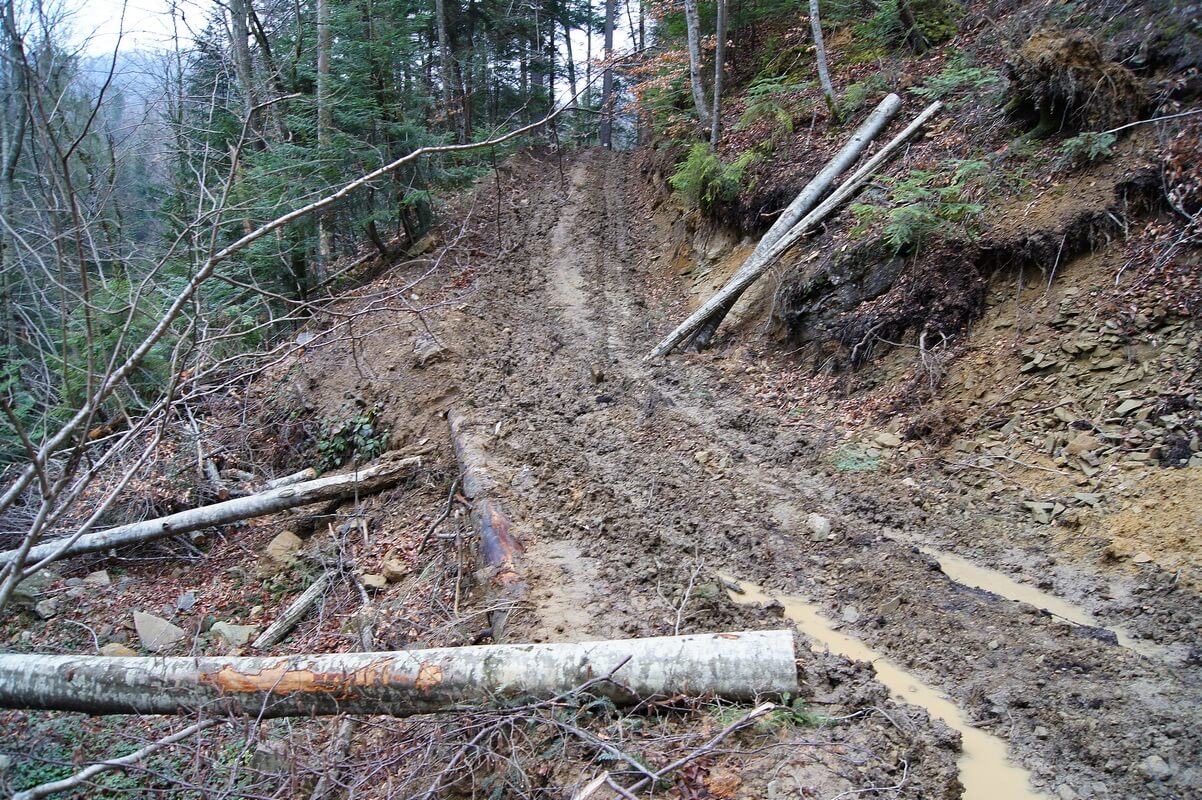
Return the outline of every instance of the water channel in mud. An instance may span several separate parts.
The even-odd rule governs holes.
[[[1047,800],[1047,796],[1036,792],[1031,786],[1029,772],[1009,761],[1005,744],[1001,739],[971,725],[964,712],[941,692],[852,636],[838,631],[833,623],[819,612],[816,606],[800,598],[770,595],[758,586],[723,576],[728,583],[728,594],[737,603],[743,604],[780,602],[783,606],[785,616],[813,641],[815,650],[826,650],[848,658],[871,663],[880,682],[886,686],[897,700],[921,707],[962,735],[962,754],[958,762],[965,800],[994,800],[1005,797],[1009,800]]]

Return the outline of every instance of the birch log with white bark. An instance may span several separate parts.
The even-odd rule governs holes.
[[[614,681],[594,684],[589,691],[625,705],[652,697],[713,695],[737,702],[798,691],[793,634],[788,630],[777,630],[573,643],[468,646],[407,651],[305,655],[286,657],[122,657],[0,654],[0,708],[74,711],[95,714],[204,714],[272,717],[347,714],[413,715],[483,707],[520,697],[555,697],[616,670]]]
[[[381,463],[355,472],[329,476],[181,512],[161,518],[134,523],[99,532],[49,541],[31,548],[26,556],[26,562],[40,561],[48,557],[61,558],[133,544],[270,514],[299,506],[378,491],[396,484],[422,462],[419,456]],[[0,552],[0,566],[20,556],[20,549]]]
[[[665,355],[698,330],[706,320],[718,310],[737,299],[745,290],[769,269],[778,258],[863,187],[866,182],[942,107],[942,102],[936,101],[929,106],[908,126],[854,173],[829,197],[805,216],[768,248],[753,268],[746,265],[737,272],[725,286],[661,341],[646,358],[651,358]]]
[[[745,261],[739,271],[754,269],[765,252],[819,202],[838,176],[851,167],[901,108],[902,102],[898,95],[892,94],[885,97],[857,129],[840,150],[798,194],[762,237],[751,255]],[[697,331],[693,341],[693,349],[700,351],[707,346],[719,326],[736,302],[734,298],[715,311]]]

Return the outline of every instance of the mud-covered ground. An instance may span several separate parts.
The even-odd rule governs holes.
[[[1107,641],[1097,630],[1071,625],[1030,606],[956,584],[913,545],[929,544],[973,558],[984,541],[997,554],[1028,561],[1025,578],[1055,569],[1057,584],[1088,583],[1104,587],[1103,596],[1128,597],[1168,624],[1143,626],[1144,638],[1169,644],[1197,643],[1198,597],[1184,588],[1099,571],[1032,537],[1025,520],[1008,506],[946,499],[933,514],[919,507],[918,499],[945,486],[941,471],[902,476],[830,469],[821,415],[781,414],[754,397],[754,359],[682,356],[654,364],[641,359],[678,313],[675,297],[650,303],[648,286],[663,283],[656,265],[671,260],[671,221],[654,214],[626,156],[591,152],[568,163],[562,192],[552,165],[543,189],[522,197],[507,231],[520,244],[506,259],[481,269],[481,289],[458,332],[465,371],[458,399],[481,425],[496,431],[490,445],[497,469],[509,482],[505,494],[526,540],[532,607],[519,624],[533,641],[659,634],[673,631],[680,592],[697,569],[696,581],[714,586],[718,571],[820,603],[831,619],[852,619],[846,629],[951,696],[977,725],[1002,737],[1044,790],[1062,797],[1194,797],[1202,795],[1200,714],[1202,681],[1194,655],[1181,648],[1152,659]],[[720,599],[686,604],[681,631],[715,630],[741,619]],[[1104,625],[1131,616],[1122,602],[1091,607]],[[815,512],[832,521],[830,536],[816,536],[805,522]]]
[[[640,174],[635,156],[595,150],[562,159],[519,157],[448,210],[449,225],[430,254],[374,278],[312,324],[316,338],[247,390],[238,416],[206,423],[244,440],[246,423],[292,407],[329,420],[375,408],[390,449],[423,454],[426,464],[411,482],[361,505],[286,516],[215,537],[192,567],[90,558],[68,567],[51,591],[76,591],[61,619],[109,619],[98,639],[138,644],[120,620],[133,606],[169,617],[193,632],[178,652],[228,652],[226,644],[205,632],[214,617],[264,624],[332,559],[361,576],[391,574],[365,607],[351,582],[272,653],[358,648],[367,618],[379,649],[469,643],[481,636],[487,601],[471,589],[469,533],[462,504],[446,499],[456,473],[444,413],[456,407],[483,433],[490,466],[526,551],[519,566],[531,591],[510,619],[505,641],[569,641],[788,626],[779,606],[738,605],[728,597],[729,577],[810,602],[837,626],[951,699],[973,725],[1000,738],[1043,795],[1061,798],[1202,798],[1202,680],[1198,651],[1202,604],[1188,575],[1197,558],[1188,535],[1172,546],[1140,530],[1126,552],[1107,509],[1130,516],[1137,501],[1191,529],[1198,507],[1177,503],[1197,482],[1197,467],[1158,473],[1130,463],[1088,483],[1031,486],[1049,496],[1086,495],[1072,510],[1080,525],[1062,525],[1067,509],[1023,507],[1015,461],[1029,464],[1020,481],[1060,480],[1095,463],[1041,461],[1030,449],[1071,429],[1031,423],[1023,408],[1058,404],[1006,384],[1033,356],[990,350],[981,333],[1004,327],[1018,305],[1031,313],[1023,334],[1098,339],[1096,361],[1104,361],[1107,331],[1056,326],[1063,293],[1024,301],[1000,284],[971,347],[949,371],[945,401],[968,398],[959,415],[1004,407],[1019,423],[968,431],[949,443],[928,446],[864,424],[853,397],[824,396],[789,383],[797,365],[753,336],[704,354],[642,359],[689,303],[679,218]],[[868,664],[821,652],[823,644],[800,633],[798,661],[807,712],[829,724],[788,726],[739,738],[678,777],[677,795],[727,797],[957,797],[958,735],[921,708],[890,696]],[[937,553],[949,553],[1075,604],[1098,623],[1082,626],[995,593],[957,583],[940,570]],[[350,752],[369,746],[378,757],[348,772],[370,795],[404,773],[407,727],[373,723]],[[544,755],[530,760],[548,792],[570,793],[596,775],[599,762]],[[714,719],[691,712],[672,719],[647,756],[706,732]],[[83,633],[51,621],[36,635],[16,634],[9,646],[46,650],[44,631],[59,630],[58,651],[89,651]],[[300,533],[302,561],[273,567],[263,550],[281,529]],[[69,579],[105,566],[122,577],[101,593]],[[1084,382],[1069,369],[1053,382],[1040,361],[1042,392],[1051,395]],[[1097,465],[1128,457],[1098,442]],[[260,433],[273,441],[288,433],[275,418]],[[1122,626],[1139,653],[1100,628]],[[194,594],[195,610],[172,609],[171,598]],[[1100,545],[1082,531],[1113,533]],[[1141,495],[1164,496],[1158,509]]]

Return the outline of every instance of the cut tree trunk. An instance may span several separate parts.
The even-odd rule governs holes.
[[[61,558],[118,547],[184,533],[266,515],[290,508],[378,491],[396,484],[422,462],[419,456],[381,463],[355,472],[329,476],[177,513],[169,516],[122,526],[104,531],[50,541],[31,548],[26,558],[26,563],[40,561],[48,557]],[[0,553],[0,566],[19,556],[20,549]]]
[[[614,672],[614,682],[596,682],[589,690],[624,705],[655,697],[712,695],[738,702],[798,691],[793,636],[789,630],[777,630],[578,643],[494,645],[389,652],[301,655],[286,657],[122,657],[0,654],[0,708],[82,711],[93,714],[196,714],[264,717],[354,714],[412,715],[490,706],[519,697],[554,697]]]
[[[857,129],[843,147],[799,193],[763,236],[752,253],[740,268],[739,272],[755,269],[766,252],[806,214],[814,208],[839,175],[851,167],[901,108],[903,101],[895,94],[890,94],[880,102],[876,108]],[[737,296],[717,309],[697,331],[693,341],[693,350],[702,350],[707,346],[723,320],[737,301]]]
[[[452,409],[447,415],[453,445],[460,468],[463,495],[471,504],[470,520],[477,537],[477,568],[485,577],[485,592],[491,606],[496,606],[489,616],[491,635],[495,642],[502,639],[510,610],[527,595],[527,587],[518,569],[518,560],[524,548],[514,533],[512,524],[502,504],[490,495],[497,484],[489,473],[481,436],[463,414]]]
[[[904,130],[854,173],[830,196],[778,239],[762,256],[753,268],[746,266],[738,271],[725,286],[661,341],[646,358],[666,355],[700,328],[705,321],[720,309],[734,302],[746,289],[768,270],[779,257],[863,187],[868,180],[887,161],[943,106],[937,101],[929,106]]]

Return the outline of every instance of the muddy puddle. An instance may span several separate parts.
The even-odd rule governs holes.
[[[815,650],[825,650],[852,659],[872,663],[878,679],[897,700],[921,707],[962,735],[962,754],[958,761],[964,800],[994,800],[1005,797],[1009,800],[1047,800],[1047,796],[1036,792],[1031,786],[1029,773],[1009,761],[1005,743],[1000,739],[971,725],[963,711],[939,691],[854,637],[838,631],[833,623],[821,614],[814,605],[795,597],[770,595],[758,586],[724,576],[733,585],[737,585],[743,592],[728,591],[731,599],[740,604],[780,602],[783,606],[785,616],[796,624],[800,630],[813,640]]]
[[[920,545],[919,551],[936,559],[945,575],[957,583],[1008,599],[1025,603],[1044,610],[1057,617],[1076,625],[1104,629],[1114,633],[1120,646],[1145,656],[1163,660],[1175,660],[1165,647],[1135,639],[1122,627],[1104,624],[1086,610],[1070,602],[1028,585],[1019,582],[997,571],[977,565],[959,556],[925,547]]]

